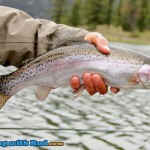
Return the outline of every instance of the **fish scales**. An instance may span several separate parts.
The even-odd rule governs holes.
[[[82,75],[87,72],[100,74],[108,86],[116,87],[121,88],[139,88],[143,89],[146,88],[150,88],[149,84],[147,84],[145,80],[146,76],[149,80],[150,73],[149,68],[150,63],[150,59],[148,56],[129,50],[121,48],[115,47],[110,46],[111,52],[110,54],[106,55],[98,51],[98,50],[94,45],[87,43],[82,43],[73,45],[75,44],[69,46],[61,47],[43,54],[17,70],[16,71],[4,76],[1,76],[0,81],[0,99],[7,99],[22,89],[26,87],[36,86],[35,96],[38,98],[44,99],[48,93],[43,94],[43,97],[39,95],[36,91],[39,91],[40,87],[42,92],[46,91],[49,92],[51,88],[56,88],[70,85],[70,78],[76,75],[79,76],[80,82],[83,83],[82,79]],[[1,106],[0,107],[3,107],[3,102]]]

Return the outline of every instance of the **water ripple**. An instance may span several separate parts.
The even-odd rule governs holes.
[[[114,150],[114,149],[127,150],[149,149],[150,145],[150,92],[142,90],[121,90],[117,96],[113,99],[113,94],[110,93],[102,97],[97,94],[91,97],[86,93],[84,92],[82,96],[77,100],[79,101],[74,101],[72,97],[71,91],[68,87],[64,89],[60,88],[53,91],[48,97],[46,101],[42,102],[38,102],[35,98],[33,94],[29,89],[25,89],[21,91],[11,98],[5,107],[1,110],[0,115],[0,125],[1,123],[0,136],[1,140],[11,140],[24,139],[28,140],[33,139],[42,140],[46,139],[50,141],[63,141],[66,145],[60,149],[87,150],[97,150],[97,147],[100,147],[101,149]],[[1,67],[1,73],[3,74],[15,69],[16,68],[7,69],[7,70]],[[22,130],[18,128],[26,129],[31,128],[35,128],[46,129],[44,130],[33,129],[29,130]],[[4,129],[2,128],[17,128],[18,130]],[[46,146],[40,149],[49,149]],[[40,148],[31,148],[32,149],[38,149]],[[52,147],[51,149],[56,149]]]

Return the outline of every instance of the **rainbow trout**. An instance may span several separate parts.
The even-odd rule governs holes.
[[[82,75],[87,72],[100,74],[104,80],[107,85],[110,86],[119,88],[144,89],[150,89],[150,57],[136,52],[134,51],[122,48],[110,46],[111,52],[110,54],[106,55],[98,51],[98,49],[93,45],[89,43],[74,43],[73,45],[61,47],[43,54],[36,58],[30,61],[28,61],[20,68],[14,72],[0,77],[0,108],[4,107],[3,106],[10,97],[22,89],[26,87],[33,87],[33,89],[35,96],[38,100],[45,100],[47,97],[51,89],[70,85],[70,78],[73,76],[79,76],[81,84],[83,83],[82,79]],[[81,91],[85,88],[82,85],[79,91],[78,89],[76,94],[77,96],[81,94]]]

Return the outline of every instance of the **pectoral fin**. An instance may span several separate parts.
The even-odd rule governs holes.
[[[47,97],[50,92],[51,88],[50,86],[42,86],[34,85],[36,86],[32,87],[32,89],[35,95],[36,99],[40,101],[44,101]]]
[[[73,92],[73,96],[75,99],[81,96],[83,92],[84,88],[84,85],[81,85],[79,89],[78,89]]]
[[[135,85],[139,84],[139,79],[137,75],[133,75],[131,79],[128,80],[128,81],[131,85]]]

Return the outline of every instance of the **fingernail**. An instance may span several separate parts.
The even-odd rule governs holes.
[[[98,83],[100,80],[99,81],[99,76],[97,75],[93,75],[94,77],[94,81]]]
[[[107,50],[110,51],[110,48],[106,45],[102,46]]]
[[[89,79],[91,76],[91,74],[89,73],[85,73],[84,76],[85,79]]]
[[[76,77],[74,77],[72,81],[72,83],[78,83],[78,78]]]

